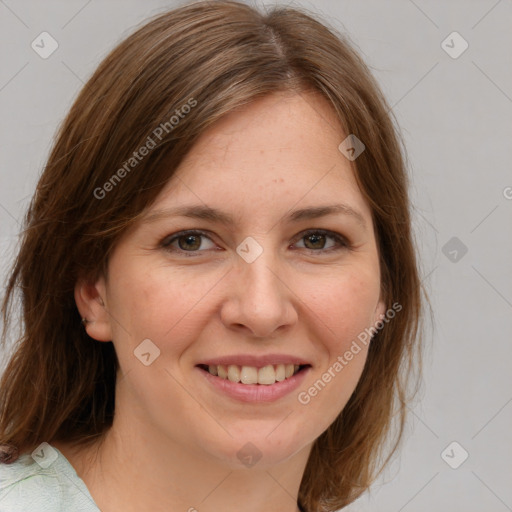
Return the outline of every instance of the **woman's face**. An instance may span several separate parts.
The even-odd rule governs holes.
[[[99,279],[92,288],[103,298],[104,309],[87,289],[77,285],[75,296],[84,317],[96,310],[95,323],[88,324],[88,333],[97,340],[113,341],[120,365],[117,390],[116,421],[124,419],[151,442],[171,442],[195,454],[233,466],[247,463],[247,456],[260,458],[259,464],[275,464],[308,447],[335,419],[352,395],[365,363],[368,347],[359,342],[359,351],[349,360],[345,355],[359,335],[378,321],[385,308],[380,299],[380,275],[378,253],[369,208],[357,186],[350,163],[337,148],[346,137],[325,100],[309,94],[293,95],[275,94],[256,101],[242,111],[231,113],[204,133],[147,213],[146,219],[125,235],[110,257],[108,279]],[[322,208],[337,206],[331,213],[322,214]],[[286,378],[299,365],[298,373]]]

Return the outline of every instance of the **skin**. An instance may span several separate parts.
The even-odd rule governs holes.
[[[87,332],[95,341],[113,342],[120,362],[114,425],[100,444],[86,451],[56,443],[73,465],[103,512],[152,510],[229,511],[260,512],[270,510],[296,512],[299,486],[313,442],[336,418],[354,391],[366,361],[366,346],[305,406],[296,399],[299,392],[308,389],[350,346],[357,335],[374,324],[386,310],[380,296],[379,258],[370,210],[355,182],[352,164],[337,149],[346,136],[326,100],[313,94],[277,94],[259,99],[242,110],[231,113],[204,133],[147,213],[179,205],[204,204],[234,215],[236,223],[228,227],[208,220],[173,217],[135,226],[118,244],[109,259],[108,278],[76,284],[75,297],[79,312],[88,319]],[[197,378],[197,364],[206,358],[243,353],[258,355],[272,353],[297,354],[312,366],[301,388],[272,403],[243,403],[220,394],[206,380]],[[298,222],[280,222],[290,210],[339,203],[347,204],[362,215],[366,228],[353,216],[340,213]],[[135,348],[147,337],[160,349],[160,355],[147,367],[133,354]],[[193,229],[207,231],[209,236],[173,244],[174,253],[161,244],[176,232]],[[250,235],[264,251],[250,264],[236,253],[237,246]],[[328,235],[323,244],[302,233],[310,229],[325,229],[341,235],[351,244],[345,248]],[[256,447],[262,458],[250,468],[243,465],[236,454],[249,441]]]

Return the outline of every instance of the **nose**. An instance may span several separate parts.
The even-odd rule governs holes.
[[[260,338],[269,338],[279,330],[283,331],[297,322],[298,316],[295,305],[297,298],[291,287],[291,283],[286,282],[286,277],[278,265],[270,250],[265,250],[255,261],[249,263],[240,258],[236,263],[236,267],[230,273],[230,279],[226,284],[228,292],[221,309],[221,319],[226,328],[242,332],[246,331],[250,336]]]

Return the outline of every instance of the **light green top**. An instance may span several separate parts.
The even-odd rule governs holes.
[[[59,450],[43,442],[32,454],[23,454],[14,462],[10,464],[0,463],[0,512],[101,512],[94,502],[84,482],[77,474],[74,468]]]

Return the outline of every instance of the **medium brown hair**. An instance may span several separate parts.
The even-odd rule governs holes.
[[[357,182],[371,209],[378,243],[383,299],[388,306],[397,301],[403,309],[373,337],[364,370],[352,397],[335,421],[314,443],[300,488],[299,503],[309,512],[319,510],[334,511],[352,502],[367,489],[399,445],[404,428],[407,404],[419,388],[409,391],[408,381],[415,367],[421,371],[420,330],[422,296],[411,226],[405,150],[386,101],[370,71],[347,38],[305,11],[279,6],[265,13],[235,1],[196,2],[154,17],[115,48],[86,83],[61,127],[25,217],[19,251],[9,274],[2,308],[4,345],[16,291],[20,293],[23,325],[0,385],[0,443],[6,445],[3,462],[12,462],[19,453],[33,450],[42,440],[85,444],[99,440],[113,422],[117,360],[112,343],[94,343],[83,328],[74,298],[74,287],[79,278],[95,280],[106,271],[109,255],[122,235],[133,226],[157,196],[201,134],[224,115],[266,95],[282,91],[300,94],[311,90],[328,99],[346,134],[355,134],[367,147],[354,164]],[[191,99],[197,103],[119,183],[108,180],[154,134],[154,130]],[[383,445],[389,432],[395,432],[387,458],[381,459]],[[112,185],[100,200],[96,191],[109,181]]]

